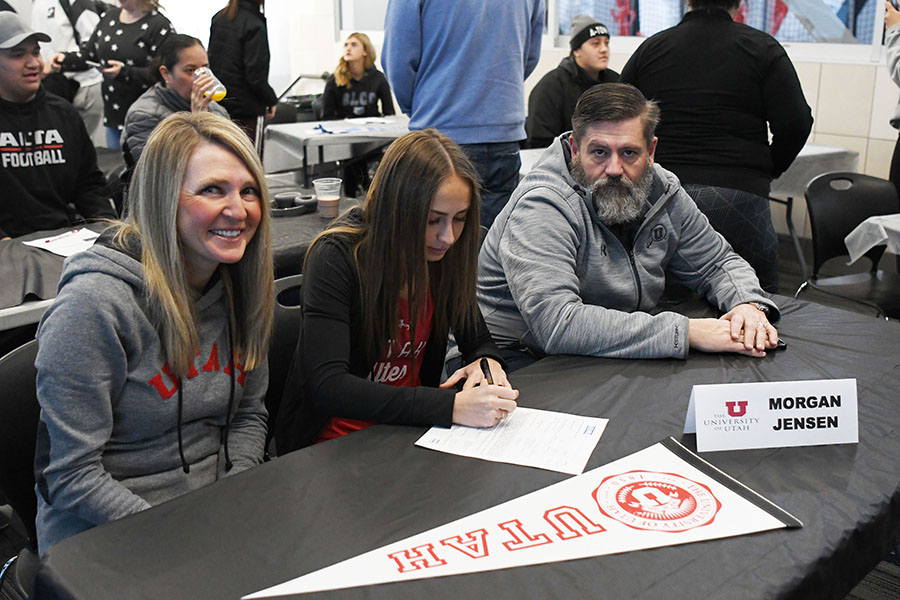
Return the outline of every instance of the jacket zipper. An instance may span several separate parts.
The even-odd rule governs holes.
[[[638,272],[636,266],[635,256],[633,247],[631,248],[628,253],[633,274],[636,282],[638,295],[637,296],[637,302],[635,307],[635,311],[639,310],[640,308],[642,297],[642,287]]]

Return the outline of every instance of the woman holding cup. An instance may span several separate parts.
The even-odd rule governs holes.
[[[351,209],[312,242],[304,267],[301,337],[276,424],[276,444],[281,454],[317,440],[333,438],[375,423],[492,427],[515,409],[518,392],[510,388],[500,354],[486,328],[474,295],[479,244],[479,189],[477,172],[457,144],[433,129],[403,135],[389,147],[375,175],[364,206]],[[452,328],[466,364],[440,385],[448,336]],[[494,384],[489,384],[479,365],[486,358]]]
[[[267,385],[267,355],[273,319],[274,291],[267,197],[263,170],[247,136],[230,120],[214,114],[181,112],[163,121],[150,137],[135,171],[127,219],[104,233],[93,247],[68,259],[64,267],[57,298],[44,316],[38,330],[37,393],[41,408],[35,466],[38,501],[36,524],[40,554],[63,539],[100,524],[138,512],[262,462],[267,416],[263,400]]]
[[[125,120],[122,142],[126,163],[130,166],[136,163],[153,129],[163,120],[172,114],[183,111],[198,112],[208,111],[227,117],[228,113],[214,100],[216,87],[221,85],[208,68],[209,64],[207,54],[199,40],[183,33],[170,36],[160,47],[156,56],[150,61],[149,69],[156,83],[149,89],[129,108]]]

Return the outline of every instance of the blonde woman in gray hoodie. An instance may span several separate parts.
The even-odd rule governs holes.
[[[262,462],[267,416],[263,401],[267,383],[266,357],[273,316],[273,274],[266,189],[262,168],[248,139],[234,123],[216,114],[181,112],[163,121],[151,136],[135,170],[128,218],[107,230],[93,247],[66,260],[57,298],[38,327],[37,388],[41,409],[35,465],[38,506],[36,525],[40,553],[65,538],[95,526],[137,512]]]

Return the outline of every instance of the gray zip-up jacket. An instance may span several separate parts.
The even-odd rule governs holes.
[[[688,317],[672,312],[653,314],[669,277],[704,295],[724,312],[743,302],[760,302],[772,307],[770,320],[778,319],[777,309],[765,295],[751,266],[736,254],[685,193],[675,175],[656,165],[649,207],[635,233],[632,247],[626,248],[616,235],[600,221],[586,191],[574,181],[569,170],[568,134],[563,134],[546,150],[530,173],[523,179],[490,230],[481,249],[477,292],[480,307],[497,344],[501,347],[526,347],[537,355],[570,354],[625,358],[687,357],[688,349]]]
[[[105,234],[95,246],[66,260],[57,297],[42,319],[38,332],[37,393],[41,408],[35,461],[37,504],[36,527],[40,554],[61,540],[99,524],[127,516],[261,463],[265,441],[267,415],[263,400],[268,381],[266,364],[246,372],[239,356],[232,361],[226,295],[221,279],[209,287],[194,303],[199,345],[193,368],[180,381],[165,361],[158,333],[149,315],[139,249],[132,255],[104,244]]]

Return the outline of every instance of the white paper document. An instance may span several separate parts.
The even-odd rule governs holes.
[[[543,410],[519,407],[508,417],[492,428],[477,428],[455,425],[450,428],[433,427],[416,442],[417,446],[453,454],[497,462],[503,462],[574,474],[582,473],[607,424],[609,419],[581,416]]]
[[[23,242],[26,245],[43,249],[60,256],[67,257],[87,249],[92,246],[94,242],[99,236],[99,234],[86,228],[69,231],[52,237]]]

